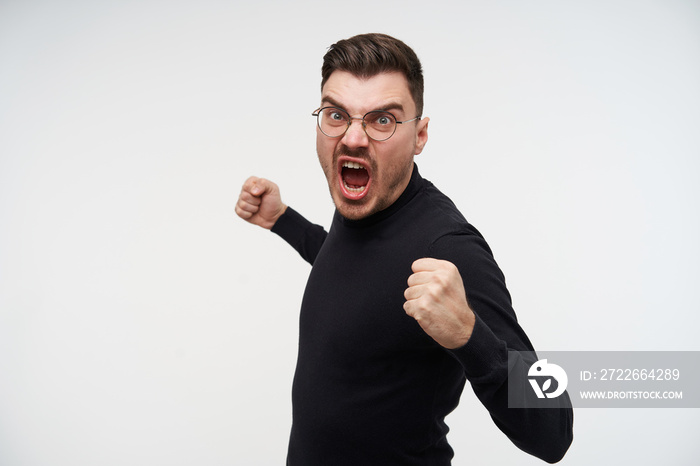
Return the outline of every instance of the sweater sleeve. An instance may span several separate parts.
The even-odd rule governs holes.
[[[272,227],[271,231],[281,237],[295,249],[301,256],[301,257],[312,265],[316,258],[327,236],[327,233],[322,226],[314,224],[310,222],[291,207],[287,207],[285,212]]]
[[[573,439],[573,412],[567,392],[555,399],[559,407],[508,408],[508,381],[518,384],[517,393],[534,395],[527,379],[528,368],[534,361],[525,361],[519,352],[534,352],[534,348],[518,323],[505,282],[505,278],[495,261],[488,245],[478,232],[443,236],[431,246],[432,257],[453,262],[458,268],[463,279],[468,302],[477,317],[470,340],[462,347],[449,352],[461,365],[477,397],[487,409],[495,423],[518,448],[550,463],[558,462],[565,454]],[[511,354],[510,368],[508,357],[509,351],[518,351]]]

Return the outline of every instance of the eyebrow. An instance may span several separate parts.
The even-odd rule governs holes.
[[[398,110],[402,112],[404,111],[403,105],[398,102],[388,102],[383,106],[371,111],[383,111]],[[344,106],[337,101],[332,98],[328,96],[323,96],[321,102],[324,103],[330,104],[330,105],[347,111]]]

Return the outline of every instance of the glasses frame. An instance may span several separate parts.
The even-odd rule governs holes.
[[[375,110],[368,112],[360,118],[358,117],[351,117],[347,111],[341,108],[333,106],[318,107],[311,115],[317,118],[317,125],[320,131],[326,136],[330,138],[340,138],[344,136],[351,125],[353,120],[361,120],[363,130],[369,139],[379,142],[386,141],[394,135],[399,124],[402,124],[422,119],[420,115],[408,120],[399,121],[393,113],[385,110]],[[389,114],[394,119],[395,123],[393,131],[386,138],[380,139],[372,137],[367,131],[367,124],[365,120],[366,116],[375,113]],[[332,109],[340,111],[348,116],[348,120],[346,128],[340,135],[332,136],[326,133],[321,126],[321,120],[320,118],[321,112],[328,109]]]

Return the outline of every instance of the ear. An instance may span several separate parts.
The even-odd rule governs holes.
[[[416,135],[415,156],[421,153],[428,139],[428,125],[430,120],[426,117],[421,119],[417,124],[416,129]]]

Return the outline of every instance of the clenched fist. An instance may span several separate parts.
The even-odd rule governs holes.
[[[282,203],[278,186],[274,183],[263,178],[250,177],[244,183],[235,208],[237,215],[243,219],[251,223],[267,229],[271,229],[278,219],[286,210],[287,206]]]
[[[455,349],[465,345],[471,335],[475,321],[475,316],[468,304],[462,278],[456,266],[450,262],[431,258],[423,258],[415,261],[412,265],[413,274],[408,278],[408,287],[404,294],[405,298],[404,309],[408,315],[414,318],[425,332],[444,348]]]

